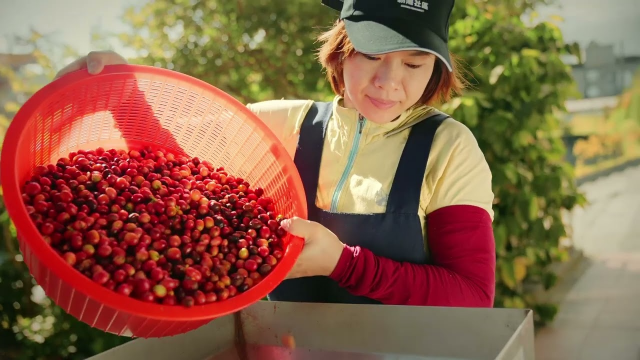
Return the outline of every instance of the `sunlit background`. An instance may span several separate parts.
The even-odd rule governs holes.
[[[50,37],[52,41],[68,44],[81,54],[98,49],[103,49],[105,45],[92,40],[92,34],[104,32],[124,32],[130,27],[122,20],[122,14],[128,6],[140,6],[148,1],[143,0],[82,1],[78,0],[29,0],[19,1],[3,0],[1,3],[3,16],[0,25],[0,52],[20,52],[20,47],[12,42],[15,36],[27,36],[31,27]],[[617,0],[609,1],[587,0],[559,0],[554,5],[542,6],[536,9],[542,19],[558,16],[562,17],[562,22],[558,24],[566,41],[577,42],[585,48],[591,42],[613,47],[615,54],[625,56],[640,56],[640,42],[637,36],[640,32],[640,11],[636,0]],[[121,54],[128,54],[126,48],[116,41],[111,41],[108,46]]]
[[[508,100],[513,109],[531,103],[530,117],[491,122],[499,112],[484,106],[475,94],[442,106],[475,131],[494,173],[495,193],[512,205],[497,204],[496,239],[498,250],[497,307],[526,307],[535,309],[540,331],[536,338],[537,359],[637,359],[640,329],[640,188],[640,5],[637,0],[559,0],[552,4],[542,0],[478,2],[458,0],[464,4],[456,14],[468,14],[466,21],[489,26],[485,15],[510,6],[527,25],[549,20],[549,27],[525,30],[536,36],[553,38],[556,25],[565,44],[578,43],[571,55],[541,41],[530,45],[537,65],[528,85],[544,81],[545,88],[518,84],[516,71],[502,73],[515,55],[525,58],[529,49],[506,48],[502,40],[517,35],[497,31],[488,39],[454,31],[452,45],[474,69],[474,75],[489,100]],[[216,1],[82,0],[0,0],[0,140],[20,104],[52,78],[56,71],[76,58],[93,50],[113,49],[133,62],[176,69],[212,83],[245,102],[285,97],[321,99],[331,95],[311,55],[316,46],[311,39],[320,27],[329,26],[334,15],[319,6],[321,0],[286,2],[258,0]],[[70,317],[49,301],[40,287],[33,284],[16,246],[15,232],[4,208],[0,196],[0,360],[83,359],[129,340],[100,333]],[[532,214],[528,222],[564,221],[541,234],[509,225],[521,207]],[[561,155],[541,144],[547,141],[529,129],[537,127],[564,148]],[[542,80],[545,68],[559,70],[558,57],[567,65],[564,78]],[[549,165],[531,165],[531,149],[548,152]],[[482,53],[488,48],[504,57],[490,62]],[[562,109],[554,109],[538,100],[550,96]],[[265,55],[254,51],[264,43],[271,45]],[[542,262],[533,255],[542,252],[552,260]],[[502,133],[514,127],[521,131],[506,137]],[[199,8],[213,9],[209,20]],[[237,24],[229,19],[232,12],[243,21]],[[274,58],[282,59],[282,66],[274,68]],[[473,14],[474,3],[479,4],[480,14]],[[552,190],[539,184],[559,184]],[[186,12],[190,4],[198,11]],[[533,11],[523,9],[533,3]],[[146,19],[156,10],[152,21]]]

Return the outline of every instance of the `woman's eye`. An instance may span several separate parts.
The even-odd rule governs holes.
[[[378,60],[381,58],[374,56],[361,53],[362,56],[367,59],[373,61]],[[423,66],[421,65],[423,64],[404,64],[408,67],[412,69],[417,69]]]

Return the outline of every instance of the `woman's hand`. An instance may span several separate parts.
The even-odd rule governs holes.
[[[286,219],[282,221],[281,226],[291,234],[302,238],[306,241],[301,253],[294,266],[287,276],[287,279],[312,276],[328,276],[333,272],[344,249],[344,245],[334,233],[319,223],[295,217],[290,219]]]
[[[98,74],[103,70],[105,65],[119,65],[129,63],[122,56],[112,51],[93,51],[84,56],[79,58],[59,71],[55,76],[54,80],[70,72],[86,68],[90,74]]]

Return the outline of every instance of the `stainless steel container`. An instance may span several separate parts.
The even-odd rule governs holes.
[[[95,356],[91,360],[287,360],[397,360],[403,359],[442,360],[485,359],[512,360],[534,360],[534,334],[533,315],[531,310],[364,305],[299,303],[261,301],[236,314],[219,318],[200,328],[178,336],[152,339],[138,339]],[[242,358],[237,349],[238,330],[242,332],[246,341],[246,358]],[[282,337],[290,333],[295,340],[296,347],[292,349],[282,346]]]

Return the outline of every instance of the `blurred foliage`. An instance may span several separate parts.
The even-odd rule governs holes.
[[[637,126],[640,126],[640,68],[639,66],[634,75],[633,82],[629,88],[621,94],[619,104],[610,115],[608,120],[622,127],[629,123],[632,123]]]
[[[575,53],[577,46],[564,43],[560,29],[552,22],[539,22],[535,25],[526,26],[519,15],[513,13],[513,9],[495,6],[493,2],[483,2],[479,7],[457,2],[450,37],[450,48],[469,65],[475,83],[472,90],[446,104],[442,108],[470,127],[484,152],[493,174],[495,220],[494,224],[497,258],[497,293],[495,305],[499,307],[533,308],[537,323],[543,324],[553,319],[557,310],[555,304],[537,303],[534,294],[525,291],[540,284],[546,290],[554,285],[556,277],[547,267],[553,262],[566,260],[568,252],[560,246],[561,240],[568,236],[562,213],[586,202],[584,196],[576,189],[573,170],[565,160],[566,151],[561,137],[563,133],[557,113],[563,111],[565,102],[574,90],[569,66],[562,62],[561,56]]]
[[[494,191],[496,195],[496,239],[498,247],[498,291],[497,306],[540,308],[538,320],[544,323],[552,318],[555,311],[553,304],[535,304],[524,291],[524,283],[538,283],[550,288],[556,279],[546,269],[551,262],[563,260],[567,255],[558,242],[567,235],[561,216],[562,212],[585,202],[574,186],[572,168],[564,161],[565,149],[561,139],[562,129],[556,114],[574,89],[569,67],[560,60],[562,55],[577,54],[577,46],[563,43],[561,31],[553,23],[543,22],[529,27],[521,20],[535,3],[460,1],[455,8],[450,38],[451,48],[467,65],[474,88],[442,108],[473,129],[494,173]],[[315,38],[320,30],[328,28],[336,16],[335,12],[310,0],[299,1],[285,6],[264,1],[225,3],[210,0],[198,1],[156,2],[128,12],[127,19],[137,31],[133,34],[122,34],[121,40],[139,51],[133,62],[170,68],[204,80],[230,93],[245,103],[278,98],[301,98],[328,99],[332,97],[327,81],[313,74],[321,70],[315,58]],[[290,34],[304,34],[293,39]]]
[[[522,19],[542,1],[467,1],[456,2],[451,29],[451,48],[465,63],[473,86],[461,97],[441,106],[473,131],[491,167],[496,198],[494,227],[498,262],[496,307],[534,308],[538,324],[551,320],[557,310],[555,304],[538,303],[527,290],[532,283],[550,289],[556,280],[547,265],[567,258],[567,252],[558,243],[568,235],[560,214],[586,202],[575,186],[573,170],[564,160],[565,152],[558,113],[574,87],[569,68],[559,57],[577,50],[574,45],[564,43],[560,30],[552,23],[525,24]],[[245,103],[281,98],[310,98],[323,101],[333,97],[315,57],[317,34],[331,25],[338,15],[315,0],[300,0],[293,2],[256,1],[175,0],[151,2],[126,12],[126,19],[134,30],[118,37],[138,53],[130,62],[164,67],[192,75],[226,91]],[[38,303],[32,300],[35,288],[17,250],[17,242],[6,213],[2,210],[2,230],[5,235],[0,254],[0,304],[2,311],[0,345],[2,359],[82,359],[128,340],[95,330],[73,319],[45,299]],[[14,92],[26,98],[43,83],[27,89],[29,74],[3,69],[0,76],[8,78]],[[3,104],[5,126],[22,103],[19,98]],[[38,58],[49,80],[55,71],[45,58]]]
[[[44,295],[41,287],[36,284],[23,261],[16,237],[16,231],[5,209],[0,185],[0,360],[55,360],[60,359],[81,360],[125,342],[130,339],[108,334],[93,328],[73,318],[53,303]],[[0,64],[0,91],[3,95],[0,99],[0,134],[3,139],[7,127],[20,107],[30,96],[53,78],[58,68],[49,56],[51,44],[42,34],[32,31],[29,37],[19,39],[20,44],[27,47],[27,53],[34,55],[34,62],[25,66],[9,66]],[[78,56],[68,48],[64,56]]]
[[[250,1],[186,0],[149,2],[140,9],[129,9],[125,15],[126,20],[133,25],[134,32],[119,35],[122,42],[137,50],[138,57],[130,62],[164,67],[185,73],[207,82],[231,94],[243,102],[283,98],[330,98],[330,88],[324,77],[320,76],[322,69],[315,58],[317,46],[315,39],[319,31],[328,29],[336,18],[337,13],[321,5],[318,0],[300,0],[292,2],[261,0]]]
[[[572,133],[581,135],[585,138],[577,140],[572,150],[576,156],[576,174],[584,176],[612,166],[620,165],[628,161],[640,158],[640,68],[639,68],[630,87],[621,94],[617,105],[611,109],[607,109],[601,113],[573,114],[569,124]]]

